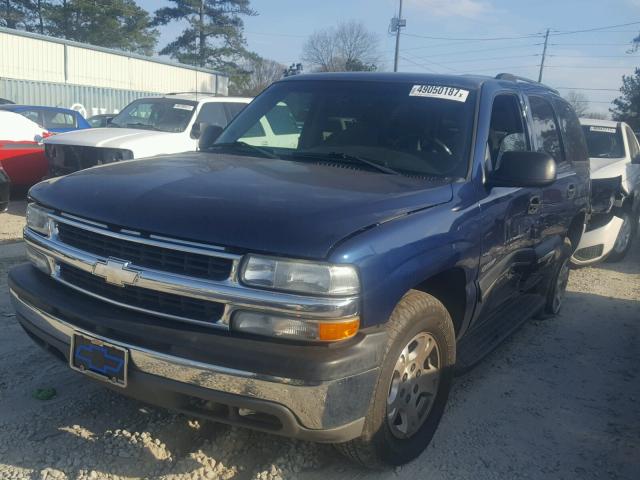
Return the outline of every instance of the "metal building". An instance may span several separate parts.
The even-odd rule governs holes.
[[[228,76],[215,71],[71,41],[0,27],[0,98],[5,98],[17,103],[59,106],[76,109],[88,117],[96,114],[117,112],[134,99],[143,96],[173,92],[205,92],[228,95]]]

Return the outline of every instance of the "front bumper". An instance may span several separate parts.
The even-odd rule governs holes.
[[[362,336],[342,351],[325,347],[276,345],[271,355],[260,352],[265,362],[250,371],[242,362],[236,367],[197,358],[200,343],[210,342],[218,358],[227,348],[230,358],[234,356],[234,344],[264,344],[269,342],[224,337],[217,332],[185,332],[189,327],[173,323],[172,348],[164,347],[157,338],[167,336],[167,329],[151,327],[143,316],[88,298],[54,282],[29,265],[14,267],[9,276],[11,297],[20,324],[34,340],[68,363],[71,337],[74,331],[90,335],[127,349],[130,357],[127,388],[121,388],[104,383],[122,393],[145,401],[225,423],[244,426],[281,435],[322,442],[342,442],[358,437],[362,432],[364,419],[378,374],[378,365],[385,336],[376,333]],[[193,359],[178,347],[184,336],[192,345]],[[292,365],[282,365],[281,354],[289,350]],[[265,372],[264,365],[274,364],[271,373]],[[340,376],[335,368],[343,365],[344,374]],[[145,331],[148,338],[148,345],[143,340]],[[128,331],[121,330],[123,325],[129,325]],[[281,376],[289,368],[291,375]],[[84,323],[77,318],[91,319]],[[142,334],[136,337],[137,328]],[[167,321],[155,319],[160,324]],[[308,363],[304,369],[305,355]]]
[[[572,257],[572,261],[575,265],[584,266],[596,263],[605,258],[612,250],[623,222],[618,216],[614,216],[604,225],[595,229],[586,231],[582,236],[579,245]]]

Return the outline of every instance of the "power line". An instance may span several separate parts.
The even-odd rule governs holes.
[[[461,41],[487,41],[510,40],[530,38],[542,38],[545,34],[540,33],[517,36],[491,37],[478,37],[474,38],[466,37],[451,37],[433,36],[429,36],[413,34],[405,33],[404,35],[417,38],[433,39],[438,40]]]
[[[590,28],[588,29],[561,31],[556,30],[551,33],[552,36],[567,35],[582,33],[598,31],[607,30],[614,28],[623,27],[632,25],[636,25],[640,24],[640,20],[635,22],[632,22],[621,24]]]
[[[526,55],[503,56],[499,57],[485,57],[472,59],[462,60],[458,60],[443,62],[440,63],[440,65],[444,65],[462,63],[468,63],[484,61],[489,61],[511,59],[517,58],[536,57],[540,56],[540,54],[530,54]],[[425,58],[414,57],[420,60],[425,60]]]
[[[477,53],[495,51],[518,48],[529,48],[535,46],[539,46],[543,43],[534,43],[536,44],[520,45],[516,45],[497,47],[483,49],[471,50],[459,50],[444,52],[439,53],[426,56],[417,57],[415,58],[426,59],[434,57],[438,57],[451,55],[462,54]],[[416,50],[414,49],[404,49],[405,52],[411,50]],[[418,47],[421,48],[429,48],[427,47]]]
[[[549,57],[566,58],[619,58],[636,59],[636,60],[640,58],[640,56],[627,54],[628,55],[560,55],[550,54]]]
[[[634,42],[628,41],[630,42],[622,43],[549,43],[550,46],[629,46]]]
[[[553,87],[559,90],[577,90],[598,91],[614,91],[619,92],[619,89],[600,88],[596,88],[576,87]]]
[[[438,73],[436,72],[430,68],[424,65],[419,64],[407,58],[402,55],[399,55],[399,58],[414,65],[424,69],[432,73]]]
[[[441,68],[443,68],[455,73],[459,73],[460,72],[442,63],[436,62],[432,60],[426,60],[426,62],[430,65],[437,66]],[[406,60],[418,66],[424,66],[418,63],[417,63],[409,58],[405,57],[402,57]]]
[[[563,68],[584,69],[628,69],[634,67],[628,66],[598,65],[545,65],[545,67],[552,68]]]

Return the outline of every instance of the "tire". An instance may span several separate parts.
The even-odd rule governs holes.
[[[571,258],[573,251],[571,241],[566,237],[561,248],[551,274],[545,287],[546,291],[544,313],[547,316],[554,316],[558,314],[562,308],[564,296],[566,289],[570,270]]]
[[[387,325],[388,340],[382,366],[366,418],[362,437],[335,446],[347,458],[365,467],[378,469],[405,464],[420,455],[431,441],[444,411],[452,382],[456,353],[455,332],[450,315],[442,303],[433,296],[419,291],[412,290],[403,297],[394,310]],[[408,421],[410,417],[417,420],[413,425]],[[403,353],[410,362],[402,362]],[[422,379],[421,384],[416,383],[418,378]],[[399,375],[403,370],[407,375]]]
[[[617,262],[623,260],[630,249],[637,231],[638,225],[638,215],[633,213],[629,210],[617,213],[616,215],[623,219],[623,223],[621,227],[612,250],[606,258],[606,262]]]

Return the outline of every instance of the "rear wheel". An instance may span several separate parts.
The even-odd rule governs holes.
[[[368,468],[381,468],[392,465],[401,465],[414,459],[427,447],[437,428],[449,394],[455,361],[455,334],[451,317],[442,303],[432,296],[418,291],[411,291],[399,302],[388,323],[389,340],[378,380],[365,422],[363,434],[360,438],[336,446],[341,452],[354,461]]]
[[[631,211],[623,211],[615,214],[621,218],[622,218],[623,222],[612,250],[605,260],[611,262],[616,262],[624,259],[630,248],[636,233],[638,224],[638,216],[633,214]]]
[[[565,239],[548,282],[547,287],[544,313],[548,315],[557,315],[562,307],[568,282],[570,270],[570,261],[572,253],[572,246],[569,239]]]

